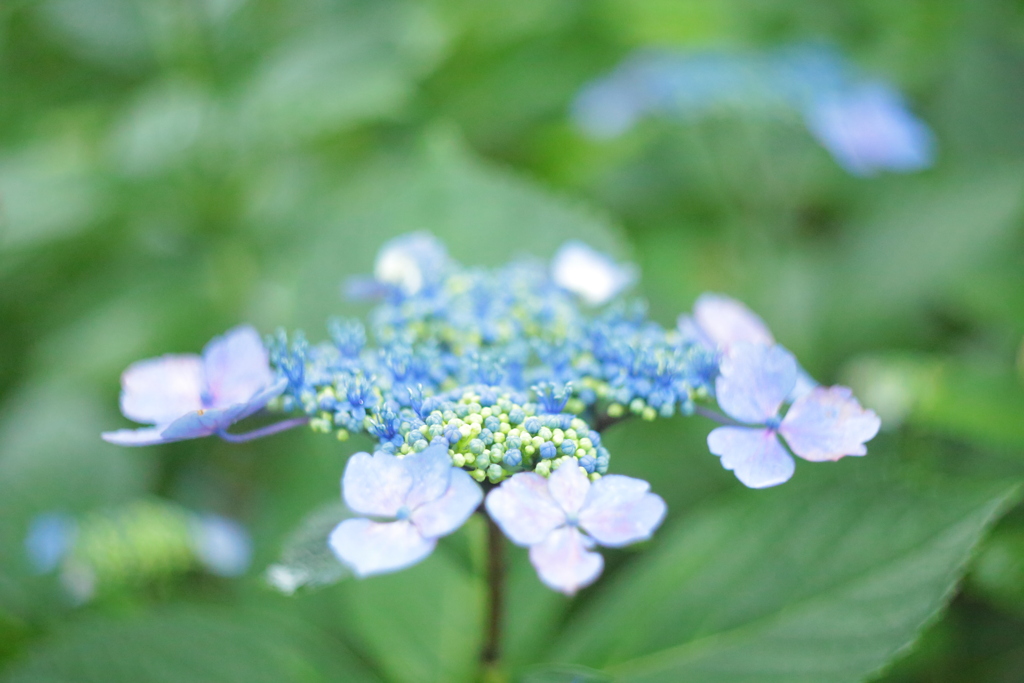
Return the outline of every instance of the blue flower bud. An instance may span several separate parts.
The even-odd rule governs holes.
[[[480,455],[484,451],[485,447],[484,442],[479,439],[474,439],[470,441],[468,448],[470,452],[476,455]]]
[[[503,460],[505,465],[511,468],[518,467],[522,462],[522,457],[521,452],[517,449],[512,449],[505,453]]]
[[[514,425],[518,425],[522,423],[526,418],[525,414],[522,408],[517,406],[508,411],[509,420],[510,424]]]
[[[557,450],[553,442],[547,441],[540,446],[539,451],[541,458],[546,459],[551,459],[555,458],[557,454]]]
[[[562,443],[560,449],[563,455],[572,456],[576,451],[576,444],[572,441],[566,441]]]
[[[450,445],[454,445],[462,439],[462,432],[456,427],[450,426],[445,429],[444,436]]]
[[[541,430],[543,426],[539,418],[532,416],[523,420],[523,427],[529,434],[536,435]]]
[[[484,427],[493,432],[499,431],[501,426],[501,421],[496,417],[492,415],[488,417],[484,420]]]
[[[583,467],[588,473],[592,473],[596,470],[597,466],[596,458],[589,456],[585,456],[579,459],[579,465]]]

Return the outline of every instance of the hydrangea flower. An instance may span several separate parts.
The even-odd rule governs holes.
[[[609,139],[626,133],[648,115],[669,115],[687,121],[730,109],[755,114],[794,113],[841,167],[855,175],[872,175],[880,171],[909,172],[929,167],[934,161],[934,137],[927,125],[914,116],[893,86],[867,77],[835,51],[814,45],[798,45],[765,54],[717,50],[681,51],[645,49],[628,57],[608,75],[584,86],[574,101],[571,114],[580,131],[594,139]]]
[[[781,436],[793,453],[809,461],[838,460],[846,455],[866,455],[865,442],[877,435],[881,421],[872,411],[863,409],[846,386],[817,387],[794,401],[783,417],[779,412],[797,382],[797,362],[784,347],[740,343],[733,346],[721,363],[721,373],[716,382],[717,399],[722,410],[740,423],[759,426],[722,426],[712,431],[707,438],[710,451],[719,456],[725,468],[734,471],[739,481],[752,488],[765,488],[783,483],[791,477],[795,468],[794,461],[781,442]]]
[[[821,97],[808,110],[806,117],[809,130],[841,166],[854,175],[869,176],[885,170],[903,172],[922,170],[932,165],[934,154],[934,138],[928,127],[910,113],[898,92],[884,83],[873,82],[860,85],[847,91]]]
[[[552,278],[555,284],[578,295],[590,305],[600,305],[605,304],[634,282],[636,275],[633,267],[616,263],[612,258],[578,241],[568,241],[557,251],[552,263]]]
[[[553,589],[572,595],[595,580],[603,571],[603,557],[592,550],[595,546],[620,547],[649,538],[664,518],[667,506],[660,497],[650,492],[648,482],[620,475],[607,475],[592,483],[585,471],[570,460],[564,463],[546,479],[535,473],[517,473],[488,494],[485,505],[491,517],[514,543],[529,547],[529,557],[542,582]]]
[[[363,518],[344,519],[331,534],[328,542],[336,555],[360,577],[400,570],[420,562],[432,552],[438,539],[457,530],[478,507],[484,496],[481,489],[464,470],[453,467],[446,445],[438,444],[401,458],[384,452],[355,454],[349,460],[342,479],[343,498],[347,506],[359,514],[393,520],[384,522]]]
[[[127,446],[145,446],[207,436],[223,431],[232,424],[258,411],[285,389],[286,382],[278,379],[269,366],[268,354],[256,330],[249,326],[240,326],[213,340],[205,347],[202,356],[191,354],[167,355],[134,363],[122,374],[121,412],[130,419],[155,426],[138,429],[125,429],[101,434],[110,443]]]

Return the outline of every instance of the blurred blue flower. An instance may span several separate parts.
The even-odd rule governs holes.
[[[484,493],[465,471],[452,466],[447,447],[439,444],[400,458],[387,453],[357,453],[349,459],[342,480],[343,497],[347,506],[358,514],[394,520],[383,523],[364,518],[349,519],[340,523],[330,535],[329,543],[336,555],[362,577],[399,570],[419,562],[432,552],[438,539],[453,532],[464,523],[480,504]]]
[[[49,573],[57,568],[73,545],[77,527],[75,520],[67,514],[52,512],[37,515],[31,522],[25,541],[25,548],[29,559],[34,569],[40,573]]]
[[[233,520],[213,514],[206,514],[196,517],[191,525],[190,532],[196,556],[210,572],[219,576],[231,577],[243,575],[250,565],[252,553],[252,541],[245,527]]]
[[[647,115],[668,115],[691,120],[726,110],[798,115],[810,131],[842,167],[852,174],[866,176],[882,171],[907,172],[928,168],[934,160],[934,138],[928,126],[913,115],[897,91],[889,85],[862,75],[835,51],[818,46],[795,46],[772,53],[750,54],[722,51],[694,51],[642,50],[630,56],[606,76],[584,86],[572,105],[572,118],[584,133],[596,139],[609,139],[625,133]]]
[[[881,421],[872,411],[863,409],[846,386],[817,387],[795,400],[782,418],[780,411],[797,382],[797,364],[792,355],[782,347],[744,343],[733,344],[723,359],[716,385],[718,403],[724,412],[741,423],[760,427],[724,426],[711,431],[707,440],[710,451],[719,456],[725,468],[734,471],[740,481],[752,489],[779,485],[791,477],[795,468],[794,461],[778,437],[783,437],[793,453],[809,461],[837,460],[848,455],[866,455],[865,442],[877,435]]]
[[[900,172],[919,171],[932,165],[934,154],[934,140],[932,132],[925,124],[911,114],[899,93],[885,83],[873,82],[856,85],[845,91],[824,95],[816,99],[805,113],[806,122],[811,132],[841,166],[854,175],[869,176],[885,170]]]
[[[122,375],[121,411],[125,416],[137,422],[156,425],[147,428],[102,433],[103,440],[123,446],[145,446],[213,435],[259,410],[285,389],[287,381],[277,378],[268,363],[268,354],[256,330],[249,326],[240,326],[211,341],[200,356],[193,354],[167,355],[134,363]]]
[[[595,580],[603,570],[603,557],[592,550],[595,546],[620,547],[649,538],[664,518],[667,506],[660,497],[650,492],[648,482],[620,475],[609,475],[592,482],[573,458],[567,458],[547,479],[535,473],[517,473],[488,494],[485,505],[492,519],[515,544],[530,547],[529,556],[542,582],[553,589],[572,595]]]

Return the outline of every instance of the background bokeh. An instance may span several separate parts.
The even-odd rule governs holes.
[[[364,312],[340,296],[344,278],[369,271],[378,246],[401,231],[431,229],[466,263],[496,264],[523,252],[546,256],[572,236],[638,264],[653,318],[670,326],[702,290],[722,291],[748,302],[817,379],[851,384],[886,424],[864,461],[835,466],[840,476],[877,468],[903,480],[955,480],[966,486],[1011,482],[1024,476],[1024,8],[1020,0],[857,0],[838,4],[799,0],[288,0],[5,0],[0,12],[0,681],[363,680],[460,680],[471,677],[483,628],[478,594],[469,586],[480,529],[471,524],[424,566],[385,580],[343,584],[288,598],[269,589],[261,575],[308,512],[336,499],[344,459],[366,442],[339,443],[302,431],[236,447],[211,439],[133,450],[106,445],[99,432],[128,425],[117,411],[118,375],[131,361],[163,353],[198,351],[208,339],[245,320],[267,333],[283,325],[322,339],[326,315]],[[857,177],[847,172],[793,119],[726,109],[692,121],[653,116],[615,139],[591,140],[572,123],[571,106],[579,90],[640,47],[766,51],[810,41],[831,45],[862,70],[893,83],[936,135],[936,163],[923,172]],[[53,510],[78,517],[137,504],[142,499],[240,520],[251,534],[254,555],[246,576],[228,580],[200,571],[124,557],[110,586],[80,605],[55,576],[36,573],[23,545],[31,520]],[[981,544],[947,612],[932,620],[914,647],[875,680],[892,683],[1024,681],[1024,511],[1012,509]],[[648,478],[679,518],[741,487],[704,446],[709,422],[677,418],[653,424],[625,424],[606,435],[616,471]],[[523,618],[510,626],[511,658],[528,661],[566,606],[548,597],[521,603]],[[512,577],[540,593],[526,566]],[[797,479],[821,468],[801,462]]]

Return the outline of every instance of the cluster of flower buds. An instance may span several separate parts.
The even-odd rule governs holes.
[[[122,378],[124,415],[156,426],[104,434],[106,439],[126,445],[142,445],[216,434],[231,441],[245,441],[303,424],[342,439],[363,432],[377,442],[374,452],[351,456],[342,479],[343,500],[358,517],[341,522],[328,540],[337,557],[361,576],[402,569],[427,557],[440,537],[454,532],[486,500],[484,509],[513,542],[527,547],[541,580],[570,595],[595,580],[604,565],[594,546],[617,547],[649,538],[665,516],[665,504],[643,481],[609,473],[610,457],[599,432],[630,415],[649,420],[698,411],[724,423],[709,435],[709,448],[748,487],[772,486],[790,479],[795,464],[782,439],[794,454],[814,462],[861,454],[879,427],[877,416],[862,409],[845,387],[820,388],[775,340],[763,321],[736,300],[705,294],[673,330],[648,320],[643,305],[620,297],[635,280],[635,270],[574,241],[563,246],[550,265],[523,259],[493,270],[463,267],[430,235],[418,233],[394,239],[380,251],[373,277],[352,279],[349,294],[377,300],[369,330],[357,320],[331,320],[328,342],[310,345],[302,333],[278,333],[262,345],[252,328],[240,327],[211,342],[202,356],[168,356],[131,365]],[[301,414],[242,435],[228,432],[229,426],[261,409]]]
[[[251,544],[247,531],[235,521],[213,514],[198,514],[167,502],[156,500],[138,500],[118,507],[93,512],[81,517],[55,512],[44,513],[34,518],[25,540],[26,551],[34,569],[40,573],[57,572],[65,589],[76,602],[85,602],[100,594],[124,587],[165,579],[180,573],[201,569],[218,576],[233,577],[244,573],[250,564]]]

